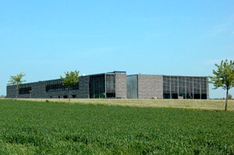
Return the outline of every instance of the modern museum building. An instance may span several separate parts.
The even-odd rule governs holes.
[[[208,77],[204,76],[178,76],[156,75],[147,75],[143,74],[127,75],[125,71],[113,71],[115,72],[110,72],[98,74],[82,76],[79,76],[79,82],[70,88],[71,90],[71,98],[114,98],[145,99],[157,98],[160,99],[209,99],[209,92]],[[30,83],[22,84],[19,87],[18,94],[18,98],[68,98],[68,89],[63,86],[60,79],[56,79],[54,80],[42,81]],[[7,87],[7,98],[16,98],[16,85],[11,85]]]

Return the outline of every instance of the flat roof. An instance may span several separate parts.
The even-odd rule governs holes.
[[[114,71],[112,72],[100,73],[96,74],[86,75],[82,76],[84,75],[80,75],[79,78],[83,77],[96,75],[109,74],[126,74],[126,71]],[[34,84],[34,83],[43,82],[58,81],[62,80],[59,78],[57,79],[46,80],[40,81],[27,83],[23,83],[20,85]],[[14,86],[12,85],[7,85],[10,86]]]
[[[165,76],[170,77],[209,77],[207,76],[190,76],[176,75],[165,75],[151,74],[132,74],[130,75],[126,75],[129,76],[133,76],[142,75],[146,75],[155,76],[153,75],[158,76],[162,76],[167,77]]]
[[[132,75],[127,75],[127,77],[131,76],[146,75],[154,76],[154,75],[158,76],[169,77],[199,77],[206,78],[209,76],[190,76],[174,75],[165,75],[149,74],[130,74]],[[86,75],[82,76],[84,75],[79,76],[79,78],[83,77],[96,75],[109,74],[126,74],[126,71],[114,71],[112,72],[100,73],[96,74]],[[45,82],[56,81],[60,81],[61,79],[59,78],[57,79],[45,80],[41,81],[26,83],[21,84],[21,85],[32,84],[40,82]],[[7,85],[10,86],[14,86],[12,85]]]

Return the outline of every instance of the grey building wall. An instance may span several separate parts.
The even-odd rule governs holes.
[[[16,96],[16,90],[15,92],[16,86],[12,85],[11,86],[7,86],[6,93],[6,97],[9,98],[15,98]]]
[[[163,79],[162,75],[145,75],[139,74],[138,77],[138,98],[140,99],[159,98],[159,99],[163,98]]]
[[[116,74],[115,79],[116,77],[115,82],[116,99],[117,98],[127,98],[127,79],[126,74]]]
[[[40,82],[31,83],[27,83],[28,86],[29,84],[32,89],[31,96],[33,98],[47,98],[45,97],[46,95],[45,90],[45,86],[44,82],[42,82],[38,81]],[[14,85],[10,85],[12,86],[7,86],[7,98],[15,98],[16,96],[16,86]],[[21,98],[30,98],[30,94],[19,94],[19,93],[18,91],[18,96],[16,97]],[[24,85],[23,83],[22,85]]]
[[[32,87],[31,96],[33,98],[47,98],[51,97],[46,93],[46,86],[44,81],[38,81],[40,82],[32,83],[31,86]],[[21,96],[20,97],[24,98],[24,95],[19,95]],[[30,94],[25,94],[25,95],[29,95]]]
[[[76,98],[89,98],[89,76],[80,76],[79,79],[79,89],[77,90],[71,90],[71,95],[76,95]],[[50,97],[54,98],[58,98],[59,95],[61,99],[62,98],[65,96],[68,96],[69,92],[67,90],[65,91],[46,92],[45,89],[45,87],[44,89],[45,95],[46,97],[44,98],[50,98]],[[38,98],[42,98],[40,97],[35,97]]]
[[[62,91],[46,92],[46,85],[47,81],[40,81],[38,82],[33,83],[29,83],[26,85],[30,85],[32,89],[31,93],[31,97],[34,98],[58,98],[59,96],[62,98],[70,93],[67,92],[69,91]],[[76,97],[81,98],[89,98],[89,76],[83,76],[79,77],[79,90],[71,90],[71,95],[76,95]],[[15,86],[7,86],[7,98],[15,98],[16,95]],[[19,93],[18,98],[30,98],[30,94],[20,94]]]

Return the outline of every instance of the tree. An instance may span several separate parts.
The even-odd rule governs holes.
[[[222,60],[220,64],[221,65],[215,64],[216,68],[217,66],[217,70],[218,71],[214,70],[213,71],[214,76],[211,76],[210,79],[210,83],[214,84],[214,89],[217,89],[219,87],[224,88],[222,89],[226,90],[226,98],[225,107],[225,111],[227,110],[228,94],[229,89],[231,89],[234,85],[234,61],[230,60],[230,62],[229,63],[227,59],[224,61]]]
[[[22,80],[22,78],[26,75],[24,73],[20,73],[15,76],[11,76],[9,82],[8,80],[8,85],[15,85],[16,87],[16,99],[17,99],[19,91],[19,86],[24,82],[26,82],[26,80]]]
[[[60,75],[62,85],[67,88],[68,88],[69,96],[68,94],[69,100],[69,104],[70,102],[70,88],[74,85],[79,82],[79,71],[74,70],[76,71],[72,72],[74,71],[67,72],[69,71],[65,72],[65,76],[64,78],[61,76]]]

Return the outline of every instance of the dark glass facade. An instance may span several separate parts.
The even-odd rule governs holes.
[[[115,92],[116,94],[115,89],[115,74],[106,74],[106,97],[109,98],[114,98],[115,96]]]
[[[101,74],[97,75],[94,75],[90,76],[89,89],[90,94],[90,98],[105,98],[105,74]]]
[[[163,76],[163,98],[170,99],[176,99],[180,98],[189,99],[207,99],[207,85],[208,85],[207,81],[207,77],[190,77],[172,76]]]
[[[90,98],[114,98],[115,96],[115,74],[100,74],[98,75],[94,75],[90,76],[89,90],[90,94]]]

